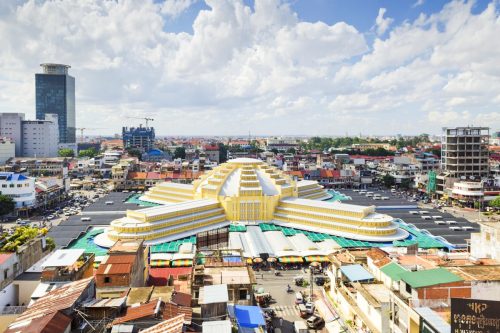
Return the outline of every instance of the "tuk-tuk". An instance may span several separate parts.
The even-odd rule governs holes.
[[[301,276],[296,276],[295,278],[294,276],[294,281],[296,286],[302,286],[304,282],[304,278]]]
[[[268,307],[270,302],[272,298],[270,294],[270,293],[258,293],[254,294],[257,304],[261,307]]]

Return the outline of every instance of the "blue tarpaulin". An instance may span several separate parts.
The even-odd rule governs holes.
[[[253,328],[261,326],[265,326],[266,323],[261,310],[259,306],[250,306],[234,305],[234,313],[239,326],[244,327]]]
[[[373,280],[374,276],[370,273],[362,266],[358,264],[342,266],[341,265],[340,269],[344,276],[345,275],[350,282],[365,281]]]
[[[236,257],[237,256],[233,257],[223,257],[223,262],[225,262],[240,263],[241,261],[241,257]]]

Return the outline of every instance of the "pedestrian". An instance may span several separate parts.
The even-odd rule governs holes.
[[[279,320],[280,326],[281,328],[283,325],[283,319],[281,316]]]
[[[261,277],[263,280],[263,274],[262,272]]]

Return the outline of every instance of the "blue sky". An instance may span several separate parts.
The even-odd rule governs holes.
[[[70,72],[76,79],[77,127],[105,127],[103,134],[118,133],[122,125],[137,125],[125,117],[147,116],[155,118],[154,126],[160,135],[245,135],[250,131],[257,135],[340,135],[357,133],[383,135],[396,134],[440,133],[442,126],[485,125],[500,129],[500,73],[498,63],[500,56],[500,23],[498,2],[484,1],[395,0],[391,1],[351,0],[145,0],[89,1],[55,0],[8,0],[0,2],[0,63],[3,69],[0,75],[0,111],[24,112],[28,118],[34,118],[34,73],[39,72],[39,63],[50,62],[71,64]]]

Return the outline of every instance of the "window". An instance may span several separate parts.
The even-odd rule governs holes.
[[[110,283],[111,282],[111,278],[109,277],[104,277],[104,283]]]
[[[4,279],[5,281],[8,277],[8,273],[9,269],[5,269],[4,272]]]
[[[409,284],[405,284],[405,289],[408,294],[411,294],[411,286]]]
[[[9,186],[10,188],[14,188],[14,184],[10,184]]]
[[[247,289],[240,289],[239,292],[239,300],[246,300],[247,298]]]

